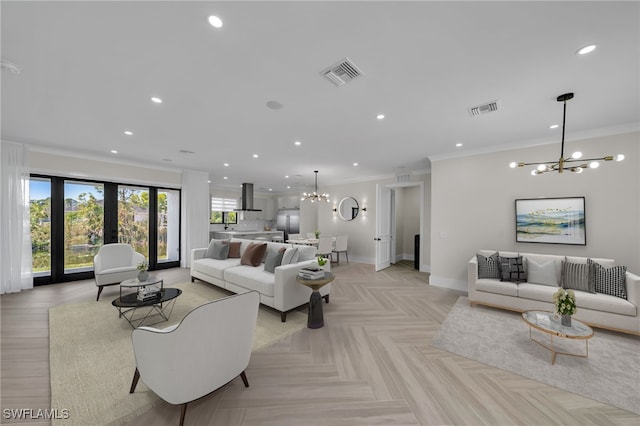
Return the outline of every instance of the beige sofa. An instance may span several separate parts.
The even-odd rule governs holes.
[[[307,287],[297,283],[296,277],[300,269],[307,266],[317,265],[315,247],[298,245],[298,258],[296,263],[278,266],[272,274],[264,270],[264,263],[256,267],[241,264],[241,258],[229,258],[221,260],[204,257],[208,248],[193,249],[191,253],[191,281],[200,280],[226,289],[234,293],[242,293],[253,290],[260,294],[260,303],[275,309],[281,312],[281,320],[285,323],[287,312],[309,302],[311,290]],[[250,243],[256,243],[260,241],[231,238],[230,242],[240,242],[240,254],[242,255]],[[281,248],[291,248],[291,244],[271,242],[266,242],[269,249],[277,251]],[[320,289],[321,295],[328,304],[331,284],[327,284]],[[328,261],[324,268],[329,270],[330,266]]]
[[[496,279],[478,279],[478,261],[475,255],[468,263],[468,295],[471,305],[478,304],[522,312],[530,310],[554,311],[553,294],[558,288],[560,282],[561,268],[561,261],[566,260],[576,263],[587,263],[587,258],[581,257],[570,257],[527,253],[499,252],[499,256],[510,257],[522,256],[527,271],[527,261],[531,258],[534,262],[543,263],[553,259],[556,270],[556,286],[538,284],[534,282],[515,283]],[[631,334],[640,335],[640,318],[639,314],[640,300],[640,277],[627,271],[625,277],[627,300],[622,298],[605,294],[575,290],[576,302],[578,309],[575,318],[593,326]],[[616,263],[610,259],[599,259],[593,258],[592,260],[607,268],[612,266]],[[480,250],[478,254],[489,256],[497,251],[485,250]]]

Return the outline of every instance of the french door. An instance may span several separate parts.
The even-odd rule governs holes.
[[[137,252],[142,253],[148,261],[152,270],[179,266],[180,213],[180,190],[117,184],[113,183],[33,175],[30,182],[30,210],[34,285],[93,278],[93,258],[102,245],[117,242],[129,243]]]

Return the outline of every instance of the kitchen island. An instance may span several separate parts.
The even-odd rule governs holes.
[[[284,238],[284,234],[283,231],[269,231],[247,230],[234,230],[230,231],[210,231],[210,238],[217,239],[228,239],[232,238],[249,239],[255,239],[259,237],[264,238],[271,241],[273,237],[280,237]]]

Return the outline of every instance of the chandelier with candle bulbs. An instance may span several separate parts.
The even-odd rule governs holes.
[[[621,161],[625,158],[623,154],[619,154],[615,156],[611,155],[597,158],[582,159],[582,153],[578,151],[573,153],[570,157],[565,158],[564,153],[565,131],[566,107],[566,102],[574,97],[574,93],[566,93],[557,97],[557,102],[563,102],[563,114],[562,135],[561,152],[560,157],[557,161],[543,162],[513,162],[509,164],[511,168],[533,165],[538,166],[530,172],[534,176],[550,172],[555,172],[562,173],[566,170],[576,173],[581,173],[588,168],[594,169],[600,166],[599,161]]]
[[[313,193],[303,193],[303,198],[302,196],[301,200],[308,200],[312,202],[319,202],[323,201],[330,202],[329,196],[330,195],[325,193],[319,194],[318,191],[318,186],[317,182],[318,176],[318,170],[314,171],[315,175],[315,189]]]

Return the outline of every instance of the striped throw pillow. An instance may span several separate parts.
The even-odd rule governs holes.
[[[595,293],[595,288],[590,288],[589,271],[590,265],[586,263],[575,263],[566,261],[562,261],[562,265],[561,286],[565,289],[571,289],[594,293]]]

